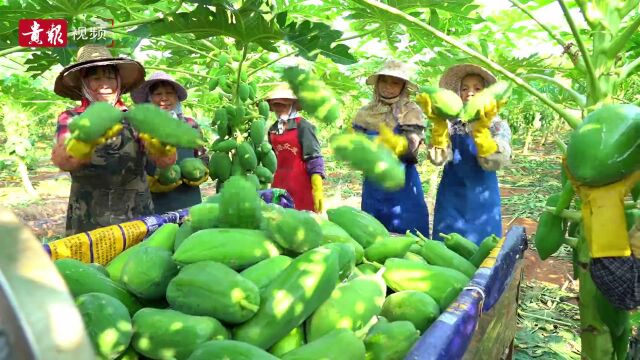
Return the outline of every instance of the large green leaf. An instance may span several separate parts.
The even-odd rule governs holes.
[[[343,44],[338,44],[331,46],[334,42],[342,37],[342,32],[337,30],[332,29],[329,25],[321,23],[306,20],[299,23],[293,22],[286,24],[287,13],[280,13],[276,18],[285,35],[284,39],[299,49],[299,55],[309,60],[315,60],[319,54],[331,59],[337,63],[344,64],[351,64],[357,61],[349,52],[349,47]]]
[[[133,36],[144,37],[156,37],[171,34],[190,34],[196,39],[204,39],[217,36],[227,36],[235,39],[242,44],[256,43],[265,49],[271,51],[278,51],[274,44],[283,37],[273,19],[268,20],[259,11],[246,11],[228,10],[220,6],[215,6],[215,11],[206,6],[199,6],[191,12],[183,12],[167,17],[164,21],[143,25],[128,33]]]

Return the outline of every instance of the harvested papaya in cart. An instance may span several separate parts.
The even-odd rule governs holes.
[[[131,110],[126,113],[126,117],[134,128],[140,133],[141,137],[145,134],[165,144],[177,147],[190,148],[196,148],[204,144],[201,133],[185,122],[174,118],[167,112],[152,104],[141,104],[136,106]]]
[[[606,105],[588,115],[577,129],[572,134],[567,148],[566,165],[573,179],[582,185],[593,186],[600,186],[618,181],[640,169],[640,107],[629,104],[615,104],[613,105]]]

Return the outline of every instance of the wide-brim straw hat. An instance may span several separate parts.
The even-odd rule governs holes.
[[[158,71],[153,74],[139,87],[135,89],[131,92],[131,96],[135,104],[149,102],[150,89],[155,83],[162,82],[166,82],[170,84],[174,87],[178,100],[181,102],[187,99],[188,95],[186,89],[169,75],[161,71]]]
[[[419,88],[411,80],[412,76],[412,72],[407,65],[399,61],[395,60],[391,60],[386,62],[380,70],[374,74],[370,75],[366,80],[366,84],[371,85],[376,85],[379,75],[384,75],[391,76],[405,80],[407,84],[407,89],[411,91],[415,91]]]
[[[485,82],[485,88],[497,82],[496,77],[488,71],[482,67],[474,64],[460,64],[451,67],[445,71],[445,73],[440,77],[439,87],[447,89],[459,94],[460,85],[464,77],[470,75],[477,75],[483,78]]]
[[[78,50],[77,62],[66,67],[62,70],[56,79],[54,87],[54,92],[63,97],[75,100],[81,100],[83,96],[82,91],[82,70],[90,67],[106,65],[112,65],[117,66],[121,81],[121,93],[123,94],[128,92],[140,85],[144,80],[145,72],[144,68],[141,64],[134,60],[122,57],[113,57],[108,48],[102,45],[93,44],[89,44],[82,47]]]
[[[289,99],[296,100],[298,99],[292,90],[287,83],[282,83],[277,85],[269,92],[265,98],[265,101],[269,102],[270,100],[275,99]]]

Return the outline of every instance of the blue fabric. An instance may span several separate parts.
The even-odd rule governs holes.
[[[429,217],[420,178],[415,165],[409,164],[405,164],[405,183],[404,187],[396,191],[390,191],[386,190],[374,182],[365,179],[363,185],[361,209],[375,217],[391,232],[403,234],[407,231],[418,232],[429,238]],[[369,131],[365,131],[366,135],[377,136],[377,132]],[[361,131],[364,129],[354,126],[355,129]]]
[[[448,234],[454,232],[458,233],[475,243],[479,245],[484,238],[493,234],[502,237],[501,208],[500,197],[496,172],[487,172],[482,169],[477,160],[477,149],[470,134],[453,134],[451,138],[453,159],[445,165],[442,178],[437,193],[434,215],[433,238],[441,240],[439,233]]]
[[[163,193],[151,193],[155,211],[157,214],[161,214],[179,209],[187,208],[202,202],[202,197],[199,187],[195,187],[183,184],[169,192]],[[185,148],[177,148],[177,163],[186,158],[194,158],[194,150]],[[155,174],[156,166],[152,163],[148,161],[147,168],[147,173],[151,175]]]

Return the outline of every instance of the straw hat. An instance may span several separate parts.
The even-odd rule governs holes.
[[[265,99],[267,101],[274,99],[289,99],[296,100],[298,99],[291,89],[287,83],[280,83],[273,89],[268,94]]]
[[[439,83],[439,87],[451,90],[458,94],[462,79],[466,76],[471,75],[477,75],[483,78],[485,82],[485,88],[497,82],[496,77],[484,68],[480,66],[472,64],[461,64],[453,66],[446,70],[444,74],[442,75]]]
[[[66,67],[62,70],[56,79],[54,87],[54,92],[60,96],[76,100],[82,100],[82,85],[81,78],[82,72],[80,70],[95,66],[108,65],[114,65],[118,67],[121,80],[121,91],[123,94],[128,92],[139,85],[144,81],[145,71],[142,65],[136,61],[122,57],[114,58],[108,49],[104,45],[89,44],[82,47],[78,50],[77,62]]]
[[[419,88],[410,80],[412,72],[409,70],[408,66],[401,62],[396,60],[388,60],[378,72],[374,74],[369,76],[366,80],[366,84],[371,85],[376,85],[379,75],[384,75],[396,77],[405,80],[407,83],[407,89],[411,91],[415,91]]]
[[[162,82],[166,82],[171,84],[174,88],[179,101],[181,102],[187,99],[187,93],[186,89],[169,75],[161,71],[158,71],[153,74],[139,87],[132,91],[131,96],[135,104],[141,103],[145,103],[149,101],[149,90],[155,83]]]

